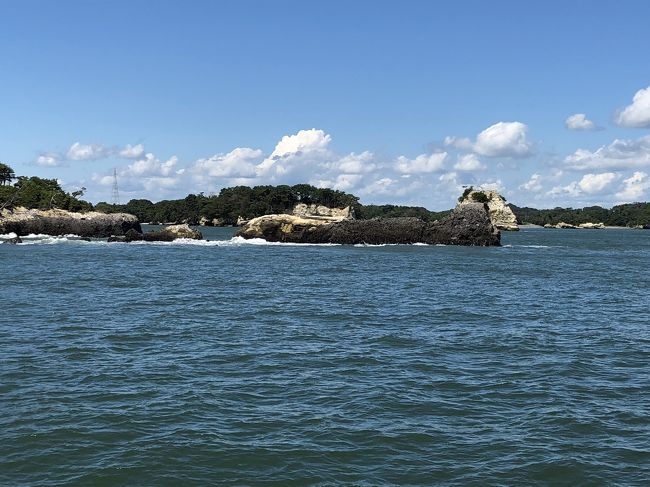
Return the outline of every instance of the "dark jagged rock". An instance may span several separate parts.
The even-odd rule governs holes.
[[[142,233],[132,230],[127,231],[124,236],[114,236],[108,239],[109,242],[131,242],[136,241],[159,242],[170,242],[179,238],[202,239],[202,235],[201,232],[194,230],[186,224],[180,225],[173,225],[165,228],[159,231]]]
[[[82,237],[102,238],[114,235],[123,235],[130,230],[141,232],[140,224],[134,215],[123,213],[106,214],[97,212],[78,213],[55,209],[49,210],[40,210],[20,208],[16,208],[12,211],[4,210],[0,213],[0,234],[7,233],[14,233],[19,236],[33,234],[43,234],[56,236],[73,234]]]
[[[346,220],[334,223],[325,223],[288,215],[267,215],[250,221],[235,235],[245,238],[259,238],[275,242],[300,243],[371,244],[411,244],[415,243],[480,246],[500,246],[500,232],[492,224],[487,205],[479,203],[468,203],[458,207],[448,216],[431,224],[417,218],[394,218],[363,220]]]

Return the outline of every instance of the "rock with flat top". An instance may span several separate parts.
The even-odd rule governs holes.
[[[560,222],[555,225],[555,228],[562,229],[574,229],[579,228],[575,225],[564,222]]]
[[[143,233],[132,231],[127,232],[124,236],[110,238],[108,242],[130,242],[137,241],[160,242],[170,242],[179,239],[194,239],[198,240],[203,238],[201,232],[193,229],[187,224],[180,224],[178,225],[171,225],[166,227],[159,231]]]
[[[460,205],[443,219],[433,222],[426,222],[417,218],[380,218],[368,220],[356,220],[346,219],[336,222],[310,218],[304,218],[293,215],[268,215],[253,219],[235,234],[246,239],[259,238],[274,242],[303,243],[366,244],[376,245],[383,244],[411,244],[415,243],[457,245],[487,246],[500,245],[500,232],[491,222],[487,205],[479,203]]]
[[[578,225],[579,228],[584,229],[601,229],[605,227],[604,223],[600,223],[586,222],[587,223],[582,223]]]
[[[177,225],[171,225],[164,228],[160,233],[165,233],[174,237],[174,238],[201,239],[203,238],[201,232],[193,229],[187,224],[181,224]]]
[[[97,212],[90,212],[80,213],[57,209],[44,210],[30,209],[22,207],[17,207],[12,210],[5,209],[0,212],[0,234],[14,233],[18,236],[33,234],[43,234],[57,236],[73,234],[83,237],[103,238],[113,235],[123,235],[130,230],[141,232],[140,224],[135,216],[127,213],[116,213],[108,214]]]
[[[295,206],[292,212],[293,215],[305,218],[310,218],[327,220],[332,221],[340,221],[354,218],[354,214],[353,210],[350,206],[343,208],[330,208],[323,205],[311,204],[309,205],[302,203]]]

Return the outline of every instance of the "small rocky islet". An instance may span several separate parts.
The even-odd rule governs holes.
[[[202,233],[185,224],[168,226],[159,231],[151,232],[143,232],[141,225],[137,218],[133,215],[125,213],[73,212],[58,209],[42,210],[18,207],[11,210],[5,209],[0,212],[0,234],[13,234],[17,235],[4,243],[22,243],[21,237],[32,234],[57,236],[74,235],[84,239],[96,238],[98,239],[107,238],[109,242],[158,241],[172,241],[179,238],[202,239]]]
[[[480,246],[500,246],[500,232],[492,223],[487,205],[482,203],[472,203],[458,206],[447,217],[431,222],[426,222],[420,219],[407,217],[360,220],[354,219],[349,208],[340,210],[341,214],[334,216],[325,216],[316,212],[311,214],[297,211],[292,214],[265,215],[248,221],[235,235],[247,239],[259,238],[273,242],[297,243],[364,244],[374,245],[389,244],[410,244],[419,243],[430,244]]]

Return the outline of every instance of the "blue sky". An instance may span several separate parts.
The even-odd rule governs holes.
[[[117,169],[122,198],[142,197],[154,200],[184,196],[190,192],[214,193],[226,186],[307,182],[360,194],[362,202],[418,204],[434,209],[450,208],[465,183],[498,188],[514,204],[540,207],[601,205],[650,200],[650,38],[647,33],[650,2],[549,1],[545,2],[480,1],[372,1],[191,1],[23,1],[0,1],[0,161],[10,164],[20,174],[60,179],[68,190],[86,187],[90,201],[110,200],[113,167]]]

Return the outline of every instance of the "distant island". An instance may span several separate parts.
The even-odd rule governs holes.
[[[414,217],[430,223],[446,216],[453,210],[441,211],[431,211],[423,207],[394,205],[368,205],[360,203],[357,196],[341,191],[325,188],[318,188],[307,184],[247,187],[239,186],[222,189],[217,195],[191,194],[181,199],[153,202],[146,199],[132,199],[127,204],[117,205],[101,202],[94,205],[81,199],[84,190],[69,193],[65,192],[56,180],[22,176],[15,177],[13,169],[4,164],[0,164],[0,210],[20,207],[45,210],[55,208],[78,212],[94,211],[106,213],[128,213],[136,216],[139,222],[173,224],[187,223],[191,225],[220,226],[235,226],[244,221],[265,215],[287,213],[299,203],[321,205],[333,208],[351,207],[357,220],[365,220],[375,218]],[[574,225],[596,222],[609,226],[634,227],[650,227],[650,202],[617,205],[609,209],[598,206],[587,207],[580,209],[567,208],[537,209],[509,204],[517,219],[517,224],[554,225],[562,222]]]

